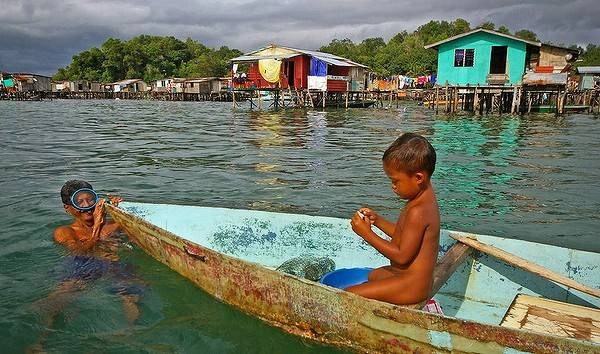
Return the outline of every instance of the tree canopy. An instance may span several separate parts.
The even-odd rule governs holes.
[[[141,35],[126,41],[110,38],[103,43],[100,48],[92,48],[73,56],[72,62],[66,68],[60,68],[53,78],[57,80],[84,80],[108,82],[112,82],[124,79],[141,78],[148,82],[167,77],[195,77],[218,76],[226,75],[229,67],[229,59],[243,54],[238,50],[224,46],[218,49],[211,49],[188,37],[184,42],[171,36],[166,37],[145,35]]]
[[[109,37],[99,48],[89,49],[73,56],[72,62],[66,68],[60,68],[54,76],[55,80],[83,80],[110,82],[132,78],[142,78],[147,82],[168,77],[202,77],[227,75],[230,66],[229,59],[243,54],[238,50],[223,46],[217,49],[210,48],[190,38],[183,41],[171,36],[166,37],[146,35],[141,35],[126,41]],[[319,50],[344,57],[369,66],[372,71],[385,76],[398,74],[417,75],[436,72],[437,66],[437,51],[423,46],[472,30],[469,21],[459,18],[453,21],[431,21],[422,25],[412,32],[402,31],[393,36],[387,42],[381,37],[371,37],[356,43],[349,39],[333,39],[329,44],[322,46]],[[513,33],[504,25],[497,26],[488,20],[475,27],[488,29],[534,41],[539,41],[537,34],[527,29],[521,29]],[[585,49],[574,46],[580,49],[581,57],[576,66],[587,65],[600,65],[600,46],[590,43]]]

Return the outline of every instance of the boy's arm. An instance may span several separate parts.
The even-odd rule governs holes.
[[[378,216],[374,224],[374,225],[382,231],[387,235],[391,237],[393,237],[396,225],[396,224],[389,221],[380,216]]]
[[[389,221],[384,218],[377,213],[373,210],[369,208],[364,208],[364,207],[358,210],[370,220],[370,222],[390,237],[392,237],[396,226],[396,224]]]
[[[422,243],[426,227],[425,219],[421,210],[414,208],[406,212],[403,228],[400,230],[395,230],[392,237],[393,242],[382,239],[370,229],[368,221],[364,221],[357,215],[353,216],[352,223],[354,231],[362,237],[382,254],[393,262],[400,265],[407,265],[411,263],[417,255]]]

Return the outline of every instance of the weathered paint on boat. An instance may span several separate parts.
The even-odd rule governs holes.
[[[517,282],[523,292],[536,293],[524,285],[535,288],[545,287],[539,291],[550,297],[564,301],[575,299],[596,307],[596,300],[558,285],[534,280],[517,269],[503,265],[484,255],[476,256],[459,269],[440,293],[442,300],[455,301],[457,297],[463,296],[457,309],[447,306],[456,317],[447,317],[367,299],[274,270],[263,265],[227,255],[186,239],[166,230],[180,227],[183,219],[196,220],[204,218],[204,225],[194,225],[187,231],[198,234],[215,233],[206,222],[224,222],[216,216],[228,214],[229,221],[246,213],[255,217],[259,214],[264,226],[276,227],[264,221],[269,217],[283,220],[316,219],[315,223],[330,223],[335,230],[336,223],[348,225],[348,220],[287,214],[216,208],[189,207],[134,203],[127,203],[122,206],[129,211],[108,206],[109,212],[134,242],[146,252],[190,280],[215,297],[288,332],[307,338],[364,352],[440,352],[497,353],[558,352],[587,353],[600,351],[600,346],[590,342],[501,327],[492,323],[496,318],[484,317],[477,321],[468,318],[482,311],[503,312],[499,305],[511,300],[516,293],[506,294],[500,286],[511,287],[516,273]],[[568,250],[569,276],[577,275],[599,281],[598,257],[584,267],[578,267],[576,261],[587,254]],[[489,301],[471,301],[467,296],[481,290],[483,286]],[[504,280],[495,283],[494,278],[487,273],[490,266],[505,276]],[[169,218],[159,221],[149,214],[163,209]],[[449,248],[450,239],[444,230],[441,245],[442,253]],[[460,307],[470,308],[471,316]],[[533,255],[541,250],[528,250]],[[521,243],[512,248],[524,248]]]

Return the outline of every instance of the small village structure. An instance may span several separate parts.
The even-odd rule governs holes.
[[[186,79],[184,78],[167,78],[158,80],[151,82],[151,89],[153,92],[162,93],[164,92],[169,93],[173,93],[184,92],[183,88],[183,84]]]
[[[149,90],[149,86],[141,79],[129,79],[120,81],[111,84],[113,92],[118,93],[116,92],[131,93],[145,92]]]
[[[328,102],[338,106],[347,106],[351,103],[356,103],[360,93],[364,93],[366,78],[368,67],[345,58],[327,53],[281,46],[272,44],[268,46],[232,59],[232,79],[235,92],[249,93],[251,100],[251,106],[255,105],[252,99],[256,98],[260,109],[264,99],[270,101],[272,106],[286,106],[286,100],[292,106],[325,106]],[[265,98],[264,92],[271,93]]]
[[[437,84],[435,90],[430,91],[426,103],[438,112],[440,104],[444,106],[445,111],[451,113],[459,110],[476,112],[480,114],[486,112],[513,113],[537,111],[550,111],[564,114],[565,108],[581,110],[591,109],[591,106],[584,107],[572,105],[568,106],[569,99],[567,90],[568,74],[572,65],[579,56],[579,51],[529,40],[498,32],[479,28],[426,46],[425,49],[434,49],[438,51],[438,63]]]
[[[577,72],[580,76],[578,88],[580,90],[600,89],[600,66],[583,66],[577,68]]]

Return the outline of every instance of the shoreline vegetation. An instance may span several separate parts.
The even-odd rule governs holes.
[[[222,46],[216,50],[188,37],[184,42],[172,36],[163,37],[143,34],[128,40],[109,38],[98,48],[94,47],[74,55],[70,64],[64,68],[60,68],[52,78],[56,80],[83,80],[105,82],[114,82],[125,79],[142,78],[145,82],[149,82],[170,77],[220,77],[227,76],[230,70],[230,59],[244,54],[240,50]],[[366,38],[358,44],[349,39],[333,39],[329,44],[322,46],[317,50],[344,57],[368,66],[376,73],[383,76],[400,74],[407,75],[418,75],[437,71],[437,51],[430,49],[424,49],[424,45],[445,39],[475,28],[484,28],[514,35],[525,39],[538,41],[537,34],[524,28],[513,33],[505,26],[497,26],[491,22],[486,22],[472,28],[468,21],[459,18],[453,21],[431,21],[419,27],[414,32],[400,31],[387,42],[381,37]],[[580,50],[582,60],[574,66],[600,65],[600,45],[588,44],[585,49],[576,45],[569,46]]]

